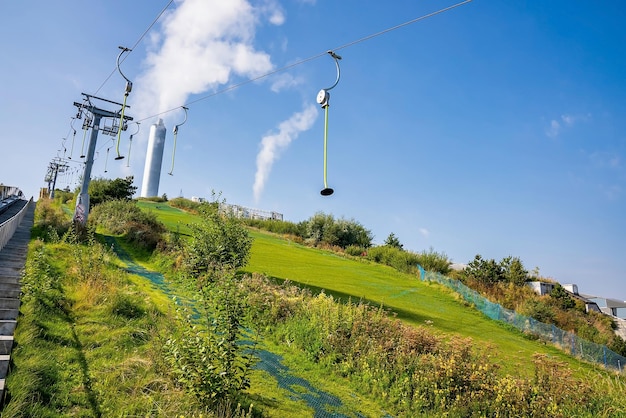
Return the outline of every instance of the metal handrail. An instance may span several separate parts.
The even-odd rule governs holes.
[[[0,224],[0,251],[4,247],[13,236],[15,232],[19,226],[31,204],[33,204],[32,196],[27,204],[14,216],[10,219]]]

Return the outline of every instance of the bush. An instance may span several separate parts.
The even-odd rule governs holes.
[[[191,231],[189,240],[185,242],[183,250],[184,254],[183,266],[187,274],[202,280],[206,279],[212,281],[225,270],[235,270],[243,266],[247,263],[252,242],[248,232],[238,219],[220,214],[216,203],[199,205],[200,222],[188,225]]]
[[[548,324],[555,324],[555,315],[550,304],[541,299],[528,299],[521,307],[519,313],[533,318],[541,322]]]
[[[505,257],[499,263],[492,259],[483,259],[481,255],[476,255],[474,259],[468,265],[463,271],[462,276],[464,280],[474,280],[490,286],[500,282],[509,282],[519,286],[524,286],[528,278],[528,272],[524,267],[520,259],[516,257]]]
[[[48,241],[55,241],[57,240],[68,232],[71,226],[71,221],[68,215],[65,214],[59,204],[57,204],[47,199],[40,199],[36,205],[32,235],[34,237],[38,237]]]
[[[497,365],[490,360],[489,351],[478,350],[469,339],[443,338],[422,327],[410,327],[389,316],[383,310],[361,303],[339,303],[323,293],[315,296],[287,284],[275,285],[259,275],[244,279],[244,285],[248,291],[248,299],[255,316],[255,320],[277,343],[303,352],[309,360],[316,363],[326,371],[350,380],[361,394],[376,398],[392,416],[437,416],[544,417],[597,416],[624,405],[622,393],[623,383],[618,379],[615,392],[606,395],[605,388],[591,390],[588,380],[582,381],[572,375],[565,365],[540,355],[534,359],[534,377],[528,378],[515,377],[502,373]]]
[[[137,187],[133,186],[134,176],[129,176],[123,179],[119,178],[113,180],[109,179],[99,178],[92,179],[89,184],[89,199],[90,207],[93,207],[101,203],[112,200],[130,200],[137,189]]]
[[[425,270],[435,272],[446,275],[450,272],[450,266],[451,262],[448,257],[445,253],[438,253],[431,247],[428,251],[424,251],[418,254],[418,262]]]
[[[420,260],[417,254],[397,248],[393,246],[377,246],[368,249],[366,258],[372,261],[390,266],[402,272],[413,273],[417,271],[417,267],[416,267]]]
[[[249,226],[270,232],[278,234],[294,236],[304,239],[306,230],[306,225],[303,223],[295,223],[286,221],[267,219],[248,219],[242,218],[242,223]]]
[[[362,256],[367,255],[367,248],[355,245],[351,245],[347,247],[344,250],[346,254],[357,257],[358,256]]]
[[[354,245],[369,248],[373,238],[372,233],[355,220],[347,220],[342,218],[337,220],[331,215],[318,212],[305,223],[306,228],[305,241],[309,244],[315,246],[337,246],[344,249],[351,245]]]
[[[162,240],[163,234],[166,230],[165,226],[158,221],[155,214],[142,211],[134,202],[130,201],[117,200],[115,201],[108,201],[94,207],[89,218],[90,223],[101,227],[113,234],[123,236],[129,241],[144,249],[150,250],[154,250]]]
[[[180,209],[195,213],[197,212],[201,205],[206,204],[204,203],[194,202],[190,200],[180,197],[179,197],[169,200],[169,205]]]

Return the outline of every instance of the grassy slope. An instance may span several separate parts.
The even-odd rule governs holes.
[[[526,338],[522,334],[488,318],[458,299],[453,292],[440,285],[420,282],[413,276],[401,273],[389,267],[358,260],[350,260],[329,252],[303,246],[277,236],[262,232],[250,231],[254,239],[250,262],[244,271],[264,273],[269,276],[302,284],[316,291],[323,291],[346,300],[364,299],[374,304],[381,304],[395,312],[400,319],[415,325],[428,325],[436,332],[472,338],[479,348],[493,357],[494,361],[500,364],[505,372],[530,376],[532,372],[532,357],[534,353],[544,353],[570,364],[576,374],[587,375],[594,367],[576,360],[554,347]],[[193,222],[194,216],[161,203],[140,202],[141,207],[150,209],[172,230],[185,231],[184,224]]]

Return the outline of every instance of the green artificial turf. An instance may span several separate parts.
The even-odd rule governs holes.
[[[250,233],[253,238],[250,261],[243,271],[261,273],[279,280],[288,280],[317,292],[324,291],[345,301],[350,300],[357,301],[362,299],[376,305],[382,305],[393,312],[400,319],[410,324],[425,326],[442,335],[453,335],[472,338],[477,347],[502,367],[503,372],[528,377],[533,374],[533,354],[542,353],[570,364],[576,374],[585,374],[595,367],[579,361],[555,347],[530,338],[507,325],[490,319],[463,301],[451,290],[439,284],[419,281],[417,277],[399,272],[393,268],[364,260],[350,259],[334,253],[304,246],[280,236],[251,229]],[[171,230],[184,233],[187,224],[194,222],[197,216],[164,204],[142,201],[138,204],[144,209],[153,211],[159,220]]]

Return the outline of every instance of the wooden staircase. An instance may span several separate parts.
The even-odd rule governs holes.
[[[0,251],[0,401],[4,402],[5,388],[5,381],[9,368],[10,358],[20,305],[21,287],[21,280],[26,260],[30,238],[30,231],[33,224],[35,204],[31,201],[24,203],[22,207],[28,205],[24,217],[11,238]]]

